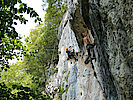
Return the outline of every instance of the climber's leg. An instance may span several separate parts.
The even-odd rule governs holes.
[[[94,48],[92,48],[91,50],[90,48],[91,54],[91,58],[94,58],[95,56]]]
[[[91,57],[87,56],[84,62],[86,64],[88,64],[90,60],[89,58]]]
[[[92,49],[93,57],[93,58],[97,58],[95,56],[94,48]]]
[[[73,53],[71,51],[68,56],[69,59],[72,65]]]
[[[91,60],[95,60],[94,59],[96,60],[94,49],[93,47],[91,50]]]
[[[74,56],[75,61],[78,61],[78,57],[76,56]]]
[[[88,55],[85,60],[84,63],[87,64],[88,64],[91,59],[89,58],[91,58],[90,47],[88,44],[86,48],[87,48]]]
[[[87,45],[86,49],[87,47],[88,57],[91,57],[90,49],[90,45]]]
[[[78,53],[75,53],[74,56],[75,61],[78,61]]]
[[[94,48],[95,44],[89,44],[89,48],[91,49]]]
[[[78,53],[75,53],[75,61],[78,61]]]

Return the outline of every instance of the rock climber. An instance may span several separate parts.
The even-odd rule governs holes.
[[[57,98],[52,99],[55,100],[57,100]]]
[[[74,46],[69,46],[69,48],[66,48],[66,52],[68,55],[68,59],[66,60],[70,59],[70,61],[73,57],[76,61],[77,60],[76,57],[74,53],[74,49],[71,48]]]
[[[85,61],[85,65],[86,64],[90,61],[88,60],[91,60],[95,59],[94,48],[95,44],[90,42],[88,34],[88,29],[86,33],[81,33],[82,38],[83,38],[85,45],[86,43],[86,47],[88,54],[88,55]],[[91,49],[93,53],[93,57],[91,57]],[[89,58],[90,58],[91,59],[89,59]]]

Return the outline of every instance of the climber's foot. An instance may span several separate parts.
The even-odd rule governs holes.
[[[92,57],[91,60],[95,60],[94,59],[96,60],[96,57]]]
[[[75,61],[78,61],[78,59],[79,58],[75,57]]]
[[[86,59],[84,63],[87,64],[92,60],[90,59],[87,60]]]

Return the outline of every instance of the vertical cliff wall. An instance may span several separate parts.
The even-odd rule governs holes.
[[[133,28],[133,13],[132,15],[133,7],[133,1],[131,0],[103,0],[90,0],[88,4],[88,9],[89,13],[88,14],[89,18],[88,19],[90,24],[92,25],[88,25],[87,21],[86,21],[85,22],[89,28],[90,27],[93,31],[95,37],[95,41],[97,45],[96,47],[97,63],[95,67],[94,67],[98,77],[98,79],[107,97],[107,99],[111,99],[112,97],[113,96],[117,98],[117,100],[131,100],[133,97],[133,84],[132,80],[133,76],[133,51],[132,53],[133,47],[133,36],[132,32]],[[83,10],[86,9],[83,5],[87,5],[87,3],[84,4],[83,0],[82,3],[82,13],[85,21],[87,12]]]
[[[59,41],[59,56],[58,69],[58,73],[51,77],[51,84],[56,84],[50,89],[58,88],[60,84],[63,91],[60,97],[56,94],[59,100],[132,100],[133,96],[133,40],[133,36],[132,32],[133,28],[133,1],[131,0],[74,0],[68,0],[68,9],[64,16],[59,28],[59,35],[58,33]],[[95,51],[96,59],[91,62],[87,64],[84,64],[84,61],[88,53],[83,54],[81,53],[86,51],[82,40],[81,33],[85,32],[88,29],[92,31],[90,35],[91,39],[96,45],[94,49]],[[78,56],[78,61],[73,60],[75,59],[69,60],[67,59],[68,57],[65,50],[70,46],[75,46],[73,47]]]
[[[69,10],[68,10],[64,16],[64,18],[59,29],[60,29],[59,34],[60,41],[59,44],[59,49],[60,55],[59,53],[58,71],[58,76],[57,76],[61,85],[61,86],[65,91],[62,96],[62,99],[65,100],[65,96],[67,100],[104,100],[104,95],[100,85],[94,75],[94,70],[91,63],[90,63],[86,65],[85,66],[84,61],[87,55],[85,54],[82,59],[82,49],[80,51],[76,35],[72,29],[71,23],[73,19],[71,15],[72,13],[71,9]],[[69,60],[67,59],[68,57],[66,53],[66,48],[70,47],[68,46],[73,46],[75,53],[78,53],[78,61],[76,61],[73,59]],[[81,27],[83,27],[84,22],[81,15],[81,18],[79,18],[81,23]],[[80,42],[83,40],[81,39],[79,42]],[[65,89],[68,87],[68,90]],[[71,5],[70,1],[69,4],[70,5]],[[80,31],[80,26],[79,29]],[[83,29],[85,30],[84,27]],[[80,47],[82,48],[84,47]]]

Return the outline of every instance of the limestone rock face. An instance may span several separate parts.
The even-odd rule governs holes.
[[[87,29],[83,27],[85,24],[79,10],[81,10],[78,8],[79,2],[77,1],[72,1],[74,2],[68,1],[68,10],[65,14],[59,28],[59,34],[58,34],[60,42],[59,43],[59,55],[58,70],[58,74],[57,76],[59,80],[59,83],[65,91],[62,96],[63,97],[58,99],[67,100],[104,100],[105,98],[103,91],[95,76],[94,75],[94,71],[92,67],[92,64],[90,63],[86,65],[85,66],[84,61],[86,57],[86,55],[85,55],[82,57],[81,58],[82,53],[83,43],[79,43],[82,41],[81,35],[79,34]],[[70,47],[68,46],[73,46],[75,53],[78,53],[78,57],[77,55],[78,61],[76,61],[73,59],[69,60],[67,59],[68,57],[66,53],[66,48]],[[76,12],[78,15],[79,15],[77,21],[76,25],[79,25],[77,30],[79,30],[78,35],[73,30],[72,22],[74,26],[75,24],[73,23],[74,17],[73,19],[73,14]],[[67,86],[69,88],[66,90]],[[76,11],[77,9],[78,9],[77,13]],[[79,20],[80,22],[80,23],[78,22]],[[81,28],[83,29],[80,29]],[[79,45],[80,44],[82,45]]]
[[[95,0],[90,0],[89,3],[88,14],[91,25],[92,26],[88,25],[93,31],[95,37],[95,41],[97,45],[95,49],[96,50],[97,60],[96,66],[94,66],[99,81],[106,95],[108,100],[110,99],[115,100],[131,100],[133,97],[133,51],[133,36],[132,32],[133,28],[133,12],[132,14],[133,8],[133,1],[131,0],[126,1],[124,0],[99,0],[101,1]],[[82,10],[82,14],[87,14],[83,11]],[[83,18],[86,19],[86,17]]]
[[[62,86],[60,87],[64,89],[64,91],[60,99],[58,100],[117,100],[132,100],[133,96],[133,32],[132,34],[133,26],[133,0],[68,0],[68,9],[64,16],[59,28],[59,32],[58,36],[59,40],[59,53],[58,72],[55,78],[55,83]],[[85,59],[87,54],[85,52],[86,50],[80,33],[86,32],[86,30],[91,30],[91,39],[96,45],[94,48],[96,59],[91,62],[84,64]],[[78,62],[73,59],[69,60],[67,58],[66,50],[69,46],[73,46],[74,51],[78,54]],[[84,56],[83,52],[85,53]]]

